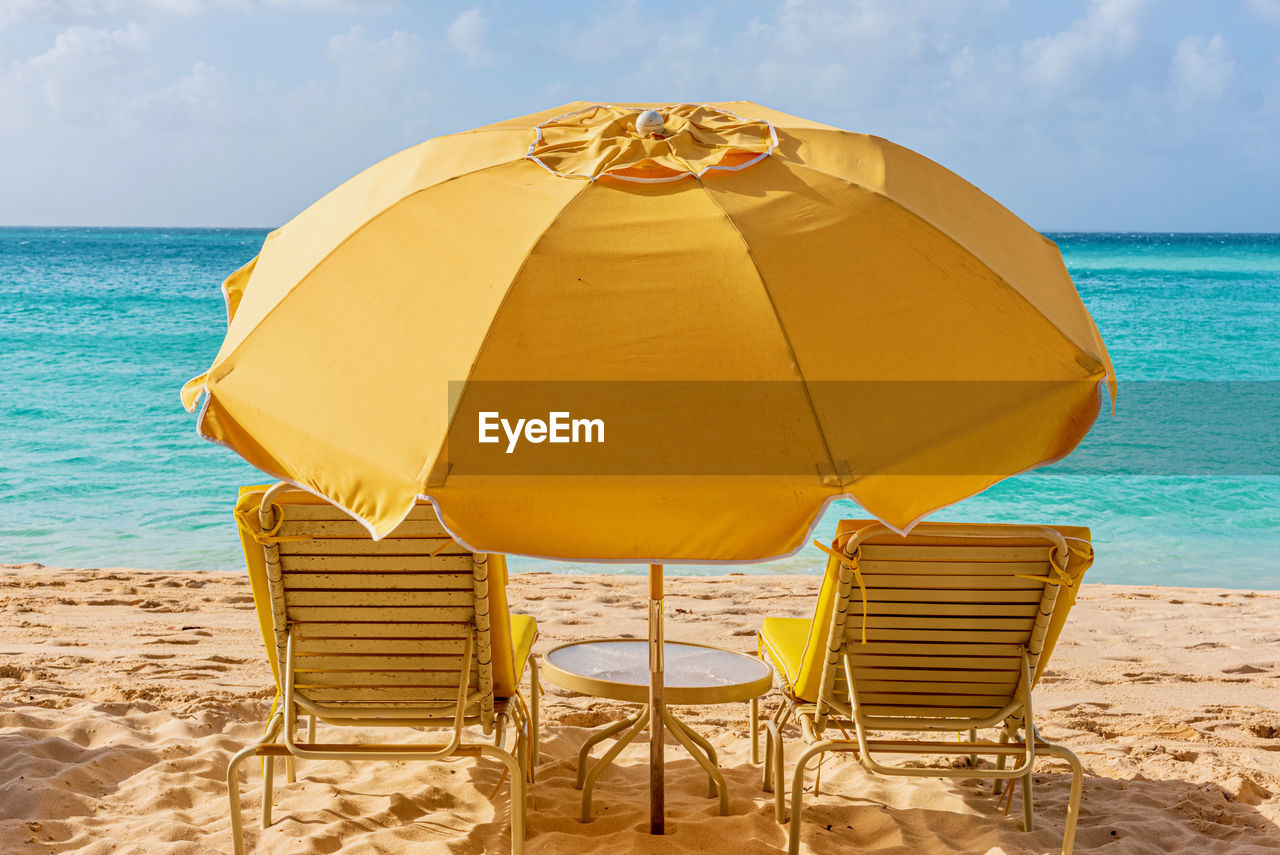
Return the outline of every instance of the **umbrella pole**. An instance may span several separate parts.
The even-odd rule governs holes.
[[[648,614],[650,659],[650,684],[649,695],[650,717],[650,833],[654,835],[664,835],[664,733],[665,709],[663,697],[663,564],[649,564],[649,610]]]

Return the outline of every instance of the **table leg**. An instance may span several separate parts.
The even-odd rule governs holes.
[[[604,769],[609,766],[626,745],[633,741],[639,733],[648,723],[650,719],[649,708],[645,707],[640,712],[632,725],[590,769],[587,773],[582,786],[583,791],[582,802],[582,822],[591,822],[591,795],[596,780]],[[656,728],[661,733],[662,727]]]
[[[613,723],[593,734],[585,741],[579,752],[578,758],[576,788],[581,789],[583,788],[588,762],[590,758],[589,753],[592,748],[601,741],[634,724],[643,714],[643,709],[642,711]]]
[[[715,797],[718,791],[720,812],[721,816],[728,815],[729,807],[726,782],[716,763],[716,754],[714,748],[702,737],[694,732],[671,714],[669,710],[663,710],[663,718],[666,726],[694,759],[709,775],[709,797]],[[699,747],[704,748],[707,753],[699,752]]]
[[[750,760],[753,765],[760,764],[759,747],[759,697],[753,697],[750,701],[750,729],[751,745]]]
[[[715,747],[691,727],[680,720],[669,710],[663,710],[667,725],[667,730],[671,731],[694,759],[707,773],[707,795],[711,800],[718,795],[721,806],[721,817],[728,817],[728,788],[724,782],[724,774],[720,771]]]

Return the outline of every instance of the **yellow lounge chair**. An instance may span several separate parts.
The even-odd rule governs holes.
[[[793,715],[808,746],[795,762],[788,852],[799,853],[804,771],[810,759],[825,752],[854,752],[865,767],[880,774],[994,779],[997,794],[1005,780],[1022,779],[1025,829],[1033,829],[1031,768],[1037,755],[1066,759],[1073,772],[1062,851],[1071,854],[1083,782],[1083,768],[1070,750],[1044,742],[1033,724],[1031,689],[1045,668],[1092,557],[1088,528],[921,523],[905,538],[872,520],[845,520],[838,525],[813,620],[766,617],[759,635],[760,655],[772,663],[785,701],[767,727],[764,788],[775,792],[777,821],[785,824],[782,728]],[[875,757],[884,754],[969,754],[971,768],[912,768],[883,765]],[[875,732],[947,731],[959,733],[962,741],[922,741],[872,738]],[[1000,727],[999,742],[977,739],[978,728]],[[976,754],[996,756],[996,768],[976,768]],[[825,738],[833,724],[843,738]],[[1005,768],[1009,756],[1017,759],[1016,768]]]
[[[263,827],[270,825],[274,757],[286,757],[292,781],[294,758],[358,760],[440,760],[462,756],[486,756],[498,759],[510,773],[512,853],[523,849],[525,800],[537,754],[538,688],[537,665],[529,654],[538,632],[533,617],[507,614],[505,556],[469,553],[448,536],[430,504],[421,503],[391,535],[377,543],[343,511],[284,483],[268,488],[243,488],[236,509],[260,626],[279,694],[263,739],[235,754],[227,770],[235,854],[244,852],[237,768],[250,756],[264,757]],[[434,728],[447,730],[447,739],[431,743],[361,744],[315,742],[315,719],[334,725]],[[494,744],[466,741],[463,730],[466,725],[479,725]],[[306,743],[295,742],[299,711],[311,716]],[[517,690],[527,663],[531,674],[531,703]],[[516,756],[502,747],[508,723],[516,730]],[[274,741],[283,730],[283,745]]]

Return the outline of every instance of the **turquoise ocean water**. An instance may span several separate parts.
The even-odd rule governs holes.
[[[220,281],[257,252],[265,230],[50,229],[0,228],[0,562],[227,570],[241,567],[231,509],[237,484],[261,482],[262,476],[230,452],[199,439],[177,396],[182,382],[206,369],[226,329]],[[1078,454],[1047,469],[1019,476],[936,515],[940,519],[1080,523],[1093,528],[1099,558],[1089,578],[1096,582],[1280,588],[1280,443],[1273,443],[1280,386],[1280,235],[1054,234],[1085,301],[1103,333],[1122,383],[1117,415],[1103,417]],[[823,555],[810,547],[792,559],[740,568],[749,572],[819,573]],[[818,533],[829,537],[837,518],[863,515],[848,501],[831,506]],[[515,569],[579,569],[519,559]],[[669,572],[720,573],[735,567],[672,568]],[[1235,439],[1214,433],[1216,423],[1236,429]],[[641,569],[616,566],[592,569],[632,573]]]

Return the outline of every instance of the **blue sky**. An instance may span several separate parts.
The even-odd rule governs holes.
[[[733,2],[471,3],[314,0],[0,0],[0,225],[278,225],[334,186],[375,161],[424,139],[575,100],[663,102],[744,99],[907,145],[965,176],[1039,229],[1280,231],[1280,0],[1029,2],[969,0]]]

